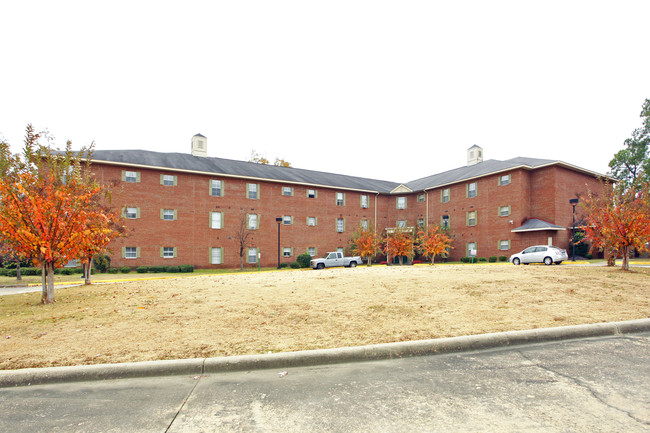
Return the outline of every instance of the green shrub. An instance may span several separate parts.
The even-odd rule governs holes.
[[[593,254],[589,253],[588,252],[585,256],[585,258],[589,260],[593,259]]]
[[[110,256],[106,255],[100,255],[102,254],[94,256],[93,259],[93,265],[94,267],[98,272],[105,273],[110,266],[110,260],[111,262]]]
[[[110,274],[117,274],[120,270],[117,268],[110,268],[106,271]]]
[[[290,265],[287,263],[281,263],[279,266],[279,268],[284,269],[282,268],[286,268]]]
[[[17,275],[17,269],[7,269],[6,276],[15,278]]]
[[[149,271],[149,267],[145,266],[140,266],[136,268],[136,272],[141,273],[147,273]]]
[[[41,274],[41,269],[39,268],[35,268],[29,267],[27,268],[21,268],[21,275],[28,276],[42,275]]]
[[[312,259],[311,255],[307,253],[302,253],[304,254],[300,254],[296,259],[297,264],[298,263],[301,268],[307,268],[310,266],[310,262]]]
[[[297,262],[293,262],[289,264],[290,268],[295,269],[300,269],[302,267],[301,264],[296,261]]]
[[[7,276],[8,272],[8,269],[4,268],[0,268],[0,276]]]
[[[487,262],[487,259],[484,257],[479,257],[478,260],[480,262]]]
[[[488,260],[490,263],[494,263],[497,262],[497,257],[495,256],[490,256]]]
[[[503,256],[503,254],[501,257],[500,255],[498,259],[500,262],[504,262],[508,261],[508,260],[507,256]]]
[[[167,266],[150,266],[148,272],[153,273],[162,273],[167,272]]]
[[[167,266],[165,269],[166,272],[169,273],[179,273],[180,271],[180,267],[178,266]]]
[[[70,275],[74,273],[74,269],[72,268],[62,268],[60,272],[60,274],[65,275]]]
[[[465,256],[463,257],[461,257],[460,261],[463,263],[468,263],[470,262],[470,258]]]
[[[62,273],[62,269],[60,268],[55,268],[53,273],[59,275],[57,274],[61,274]]]
[[[120,272],[126,274],[130,273],[131,269],[129,268],[131,267],[125,266],[121,268],[120,267]]]
[[[181,265],[180,268],[180,272],[183,273],[189,273],[194,272],[194,266],[192,265]]]

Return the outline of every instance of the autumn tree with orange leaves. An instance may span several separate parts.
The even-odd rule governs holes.
[[[393,257],[400,257],[400,264],[404,264],[404,258],[411,260],[414,255],[414,251],[413,247],[414,243],[413,231],[409,228],[400,228],[398,227],[393,229],[387,230],[383,246],[384,252],[387,255],[389,263]]]
[[[425,230],[421,229],[419,230],[416,237],[416,245],[420,253],[426,257],[430,257],[431,265],[433,265],[435,256],[440,255],[446,256],[451,248],[452,239],[450,238],[445,230],[439,226],[431,225]]]
[[[382,237],[370,226],[362,227],[357,228],[350,239],[350,248],[353,254],[366,258],[367,262],[367,266],[371,266],[372,262],[372,257],[380,251],[381,251]]]
[[[622,269],[629,270],[629,256],[633,249],[643,252],[648,250],[648,242],[650,242],[650,185],[638,182],[630,188],[622,184],[614,186],[604,182],[601,194],[595,194],[590,191],[581,203],[587,213],[584,225],[585,236],[592,244],[592,248],[607,249],[620,253],[623,258]]]
[[[119,233],[114,226],[120,222],[102,206],[106,202],[108,189],[96,182],[89,170],[88,161],[82,166],[81,159],[90,160],[93,145],[78,152],[72,152],[70,141],[66,145],[65,151],[59,152],[39,143],[40,136],[28,124],[24,142],[23,155],[12,155],[7,143],[0,141],[0,236],[17,255],[29,258],[42,268],[42,303],[54,303],[53,269],[65,265],[68,261],[82,256],[86,257],[89,250],[98,251]]]

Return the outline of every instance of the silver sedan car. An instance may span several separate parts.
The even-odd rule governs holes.
[[[567,251],[554,246],[546,245],[539,245],[533,246],[527,248],[521,252],[513,255],[508,260],[515,265],[534,263],[543,263],[546,265],[559,264],[563,261],[568,259]]]

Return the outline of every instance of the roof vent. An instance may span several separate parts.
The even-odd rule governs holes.
[[[200,133],[193,136],[191,142],[191,152],[192,156],[207,157],[207,138]]]
[[[474,145],[468,149],[467,154],[467,165],[469,166],[474,165],[483,161],[483,157],[482,148],[476,145]]]

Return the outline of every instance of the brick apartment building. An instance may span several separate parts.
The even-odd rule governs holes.
[[[451,260],[457,260],[475,249],[477,257],[509,255],[533,244],[550,244],[568,248],[573,209],[569,201],[588,189],[599,188],[598,174],[560,161],[525,158],[483,161],[482,149],[476,145],[468,149],[468,165],[403,184],[330,173],[207,157],[207,138],[198,134],[192,137],[192,153],[166,153],[138,150],[97,150],[93,156],[93,171],[101,182],[118,181],[113,204],[122,208],[126,218],[127,236],[116,240],[111,245],[113,266],[170,265],[191,264],[199,268],[238,267],[240,260],[237,232],[242,225],[252,230],[251,245],[244,253],[244,263],[253,266],[275,266],[278,260],[278,226],[280,230],[279,248],[282,262],[289,263],[305,252],[315,255],[346,248],[356,227],[367,224],[379,231],[395,227],[411,227],[439,224],[451,229],[454,239]]]

